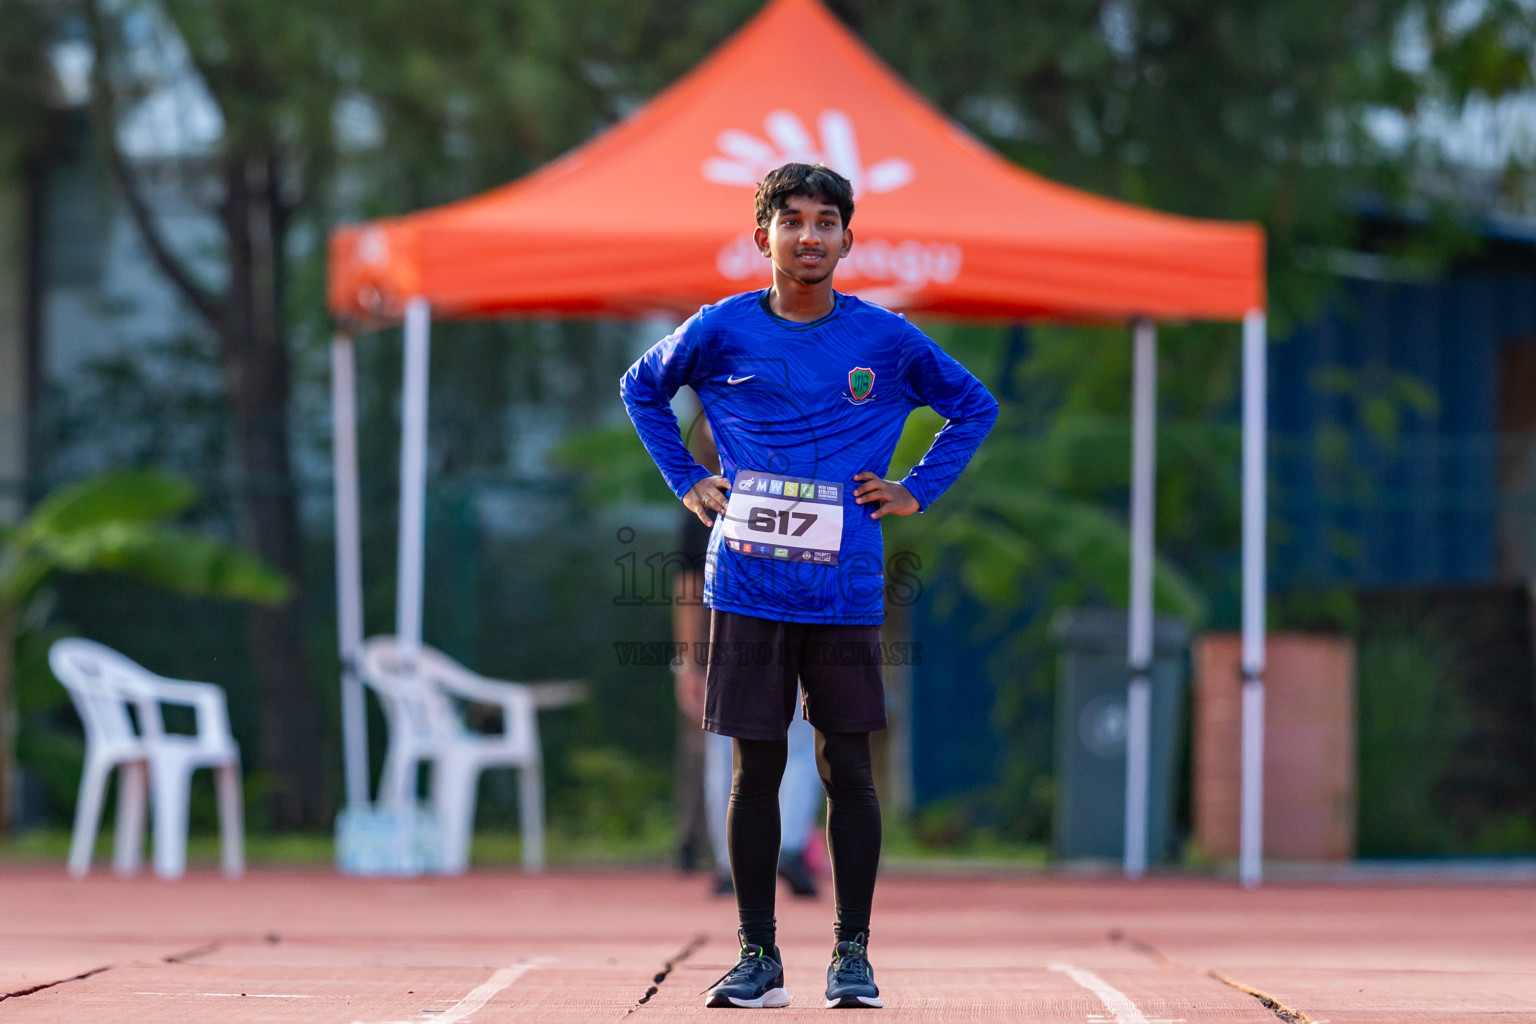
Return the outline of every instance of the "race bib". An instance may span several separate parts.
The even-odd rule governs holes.
[[[830,565],[837,565],[842,536],[843,514],[843,485],[743,470],[736,475],[723,525],[724,540],[731,550],[747,556]]]

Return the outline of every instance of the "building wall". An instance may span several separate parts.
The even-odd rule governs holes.
[[[1372,587],[1494,583],[1536,576],[1528,542],[1536,526],[1536,475],[1528,472],[1536,414],[1520,397],[1536,392],[1536,248],[1509,246],[1495,259],[1463,265],[1430,280],[1349,278],[1325,313],[1273,347],[1270,374],[1272,514],[1282,525],[1272,551],[1273,584],[1279,589],[1323,582]],[[1411,396],[1422,388],[1434,396],[1434,408],[1422,411]]]

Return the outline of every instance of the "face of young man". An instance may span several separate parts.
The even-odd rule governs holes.
[[[789,197],[782,209],[776,211],[768,226],[757,228],[754,235],[759,251],[771,259],[776,272],[806,285],[818,284],[830,278],[837,263],[848,252],[853,240],[851,231],[843,226],[840,213],[836,206],[813,197],[798,195]]]

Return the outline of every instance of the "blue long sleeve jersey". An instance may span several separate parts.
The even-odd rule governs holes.
[[[834,293],[834,311],[812,323],[791,322],[772,313],[766,290],[743,293],[703,308],[639,359],[621,379],[621,395],[643,442],[678,498],[711,473],[688,453],[669,402],[683,385],[692,386],[702,403],[731,489],[728,511],[716,518],[706,562],[704,600],[712,608],[787,622],[869,624],[883,623],[884,562],[881,532],[869,506],[855,504],[856,473],[869,470],[884,478],[907,416],[917,406],[928,405],[948,420],[919,464],[902,481],[924,510],[957,478],[997,418],[997,403],[982,383],[901,315],[851,296]]]

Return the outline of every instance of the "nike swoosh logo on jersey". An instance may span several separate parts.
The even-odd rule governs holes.
[[[753,374],[738,378],[733,376],[728,376],[727,384],[736,385],[752,379],[757,375]]]

